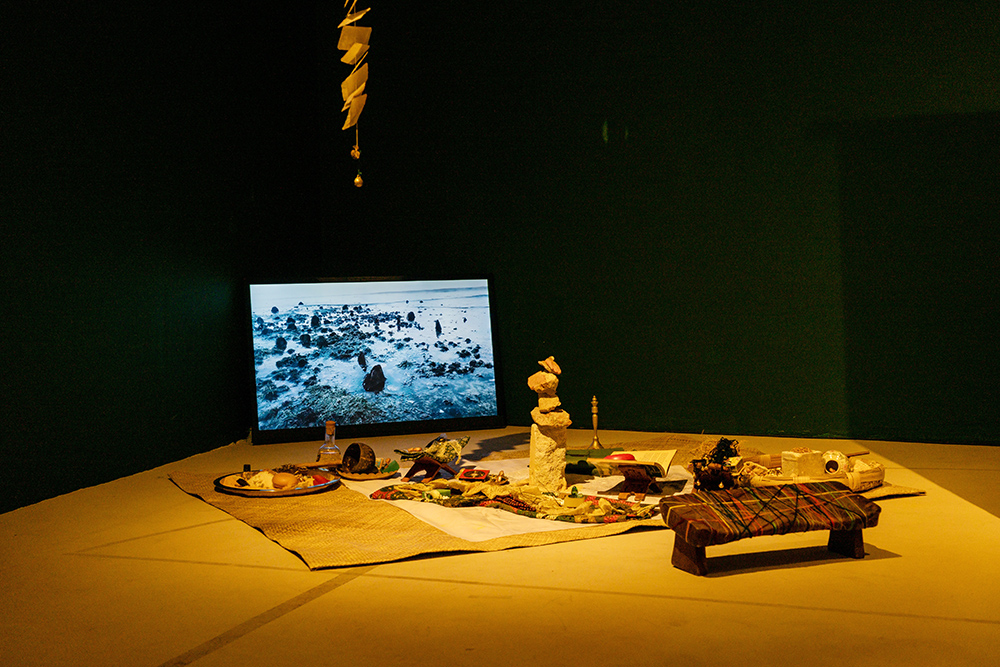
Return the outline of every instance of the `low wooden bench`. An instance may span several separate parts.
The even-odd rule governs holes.
[[[830,530],[828,550],[855,558],[863,558],[865,554],[862,529],[876,526],[881,508],[871,501],[851,491],[838,481],[757,488],[738,488],[727,490],[703,491],[666,497],[661,500],[660,507],[666,525],[675,531],[675,538],[672,564],[679,569],[699,575],[708,574],[706,547],[762,535],[773,535],[820,530]]]

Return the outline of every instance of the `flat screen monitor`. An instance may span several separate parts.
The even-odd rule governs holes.
[[[318,279],[283,282],[252,282],[248,287],[254,392],[253,443],[274,443],[323,439],[325,421],[337,422],[337,438],[495,428],[504,427],[495,317],[489,277],[436,279],[386,278]]]

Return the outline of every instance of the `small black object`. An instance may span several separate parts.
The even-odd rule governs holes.
[[[363,387],[365,391],[376,393],[380,392],[384,389],[386,381],[381,365],[375,365],[366,375],[363,380]]]
[[[705,459],[697,459],[692,461],[693,474],[695,479],[694,486],[695,490],[720,490],[733,488],[736,484],[733,474],[733,468],[727,463],[715,463]]]
[[[707,456],[710,463],[722,464],[731,458],[740,456],[738,441],[731,440],[726,438],[720,438],[719,442]]]

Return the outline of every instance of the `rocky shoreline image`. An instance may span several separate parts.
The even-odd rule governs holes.
[[[342,284],[268,285],[251,287],[253,343],[259,427],[263,430],[314,427],[331,419],[345,425],[493,416],[497,411],[489,303],[486,281],[423,283],[418,290],[403,282]]]

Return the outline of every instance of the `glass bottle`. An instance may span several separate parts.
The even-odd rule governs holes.
[[[342,462],[342,455],[340,450],[336,443],[335,433],[336,425],[334,421],[326,421],[326,428],[325,439],[319,450],[317,462],[331,466],[340,465]]]

